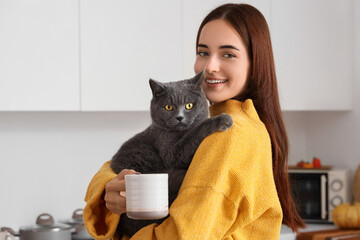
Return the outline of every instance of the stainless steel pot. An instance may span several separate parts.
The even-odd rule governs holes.
[[[0,240],[12,240],[16,239],[14,237],[14,233],[12,229],[5,227],[1,227],[0,230]]]
[[[36,225],[21,227],[19,232],[20,240],[71,240],[72,234],[75,230],[72,226],[65,224],[55,224],[53,217],[49,214],[45,213],[40,215],[39,215],[36,221]]]
[[[84,224],[83,217],[83,209],[76,209],[73,213],[72,218],[70,219],[58,221],[60,222],[71,226],[74,228],[75,228],[75,232],[73,233],[72,238],[74,240],[88,240],[93,239],[87,231]]]

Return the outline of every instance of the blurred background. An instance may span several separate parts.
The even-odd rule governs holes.
[[[70,218],[74,209],[85,207],[84,198],[88,183],[104,162],[110,160],[122,143],[150,124],[149,108],[151,92],[147,82],[150,77],[162,82],[173,81],[192,77],[195,58],[195,40],[198,26],[208,12],[226,1],[204,0],[155,0],[151,1],[79,0],[0,0],[0,226],[8,226],[13,228],[34,223],[37,216],[43,212],[49,212],[57,219]],[[250,3],[259,9],[267,19],[271,33],[282,107],[291,144],[289,160],[292,165],[302,160],[311,162],[314,156],[319,157],[324,165],[351,169],[352,175],[360,162],[360,44],[360,0],[257,0],[253,1],[235,1]]]

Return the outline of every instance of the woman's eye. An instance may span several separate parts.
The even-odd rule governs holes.
[[[198,50],[197,55],[204,57],[204,56],[208,56],[208,53],[203,51],[199,51]]]
[[[165,108],[167,111],[172,111],[173,110],[173,106],[171,105],[166,105]]]
[[[185,106],[185,108],[189,110],[193,108],[193,104],[191,103],[187,103]]]
[[[228,53],[229,54],[225,54],[224,57],[227,58],[233,58],[236,56],[234,54]]]

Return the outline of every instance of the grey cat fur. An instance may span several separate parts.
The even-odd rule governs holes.
[[[209,118],[208,105],[206,97],[201,88],[203,77],[201,72],[194,77],[190,79],[166,83],[161,83],[154,80],[150,79],[149,83],[153,94],[150,110],[152,121],[150,126],[124,143],[112,159],[110,165],[116,174],[125,169],[133,169],[142,173],[169,173],[169,205],[175,200],[188,167],[196,150],[204,138],[217,131],[224,131],[231,127],[233,122],[230,116],[226,114],[222,114]],[[122,214],[117,230],[119,233],[131,236],[144,226],[153,223],[160,223],[166,218],[159,220],[133,220]],[[193,108],[189,110],[184,107],[189,103],[193,103]],[[174,108],[170,111],[165,109],[165,105],[170,105]]]

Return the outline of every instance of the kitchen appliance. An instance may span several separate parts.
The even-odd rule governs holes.
[[[344,169],[330,170],[332,169],[288,169],[292,194],[300,215],[305,222],[310,223],[332,223],[331,214],[334,208],[338,205],[350,201],[350,170]]]

